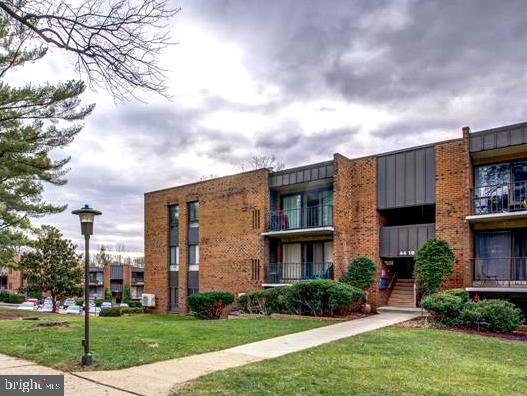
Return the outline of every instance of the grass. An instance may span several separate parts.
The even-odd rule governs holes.
[[[391,327],[349,338],[309,350],[201,377],[180,390],[176,395],[383,395],[527,395],[527,342],[508,341],[436,329],[414,329]]]
[[[152,362],[223,349],[238,345],[330,324],[335,322],[316,319],[301,320],[287,319],[249,319],[208,321],[174,315],[157,315],[149,314],[113,318],[109,317],[91,318],[91,348],[94,358],[92,369],[118,369]],[[79,358],[82,354],[81,340],[83,336],[83,318],[65,315],[37,314],[41,319],[58,320],[68,320],[69,326],[65,328],[34,328],[35,321],[15,320],[0,320],[0,353],[25,358],[44,365],[64,370],[79,370]]]

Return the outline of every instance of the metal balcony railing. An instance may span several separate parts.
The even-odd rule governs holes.
[[[317,205],[308,207],[280,210],[268,211],[266,229],[268,231],[280,231],[301,229],[332,226],[333,224],[333,205]]]
[[[473,193],[472,204],[473,214],[479,215],[484,214],[490,214],[515,211],[527,210],[527,181],[522,181],[518,182],[509,182],[492,185],[479,186],[474,189]]]
[[[504,257],[502,258],[478,258],[472,259],[473,267],[473,279],[474,285],[485,286],[506,287],[523,286],[527,286],[527,257]]]
[[[269,263],[268,266],[266,276],[266,282],[274,284],[289,283],[306,279],[333,279],[333,263],[329,262],[297,262],[295,263]]]

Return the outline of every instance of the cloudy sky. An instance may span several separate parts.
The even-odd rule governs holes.
[[[167,50],[160,60],[167,71],[172,101],[149,95],[142,96],[146,103],[135,102],[116,104],[103,92],[90,92],[85,96],[86,102],[97,102],[96,110],[85,122],[85,129],[72,145],[55,156],[72,155],[69,183],[65,187],[47,189],[45,196],[47,200],[70,205],[66,213],[45,217],[44,222],[59,226],[67,236],[78,241],[79,226],[69,211],[86,202],[105,212],[96,222],[95,244],[124,243],[130,251],[143,251],[143,192],[195,181],[203,176],[236,173],[243,162],[253,154],[274,154],[290,167],[330,159],[335,151],[353,157],[461,136],[461,127],[467,125],[476,130],[527,120],[527,4],[524,0],[424,1],[300,1],[219,1],[184,0],[173,3],[183,9],[171,22],[172,37],[180,43]],[[75,76],[70,59],[54,52],[31,70],[26,70],[35,82]]]

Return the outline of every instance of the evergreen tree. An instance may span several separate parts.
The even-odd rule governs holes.
[[[110,264],[110,255],[107,253],[105,245],[101,245],[99,251],[96,255],[95,258],[95,262],[97,266],[103,267]]]
[[[20,261],[20,267],[26,276],[28,283],[35,289],[50,293],[53,304],[53,312],[56,312],[57,302],[63,298],[67,297],[78,296],[82,293],[81,283],[83,275],[83,271],[80,264],[80,256],[76,254],[75,250],[76,246],[71,241],[63,239],[59,230],[53,227],[47,226],[43,226],[38,232],[38,239],[33,243],[34,249],[23,254]]]
[[[46,54],[46,49],[42,47],[26,49],[27,29],[22,26],[13,25],[0,16],[0,205],[0,262],[7,265],[12,264],[16,247],[26,243],[26,233],[31,227],[30,218],[62,211],[66,207],[48,203],[42,200],[41,195],[45,184],[62,185],[66,182],[64,176],[69,158],[53,159],[49,154],[53,149],[61,148],[70,143],[82,127],[78,122],[88,115],[93,109],[94,105],[82,106],[79,97],[86,90],[82,81],[71,81],[55,84],[46,84],[38,86],[27,83],[19,87],[12,86],[2,79],[9,71],[40,59]]]

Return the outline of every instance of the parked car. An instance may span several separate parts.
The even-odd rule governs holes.
[[[40,307],[39,311],[42,312],[53,312],[53,304],[47,301]]]
[[[103,309],[110,308],[112,307],[112,303],[110,302],[104,302],[102,303],[100,308]]]
[[[64,312],[65,314],[80,315],[82,311],[81,312],[81,307],[77,305],[69,305]]]
[[[127,308],[130,306],[126,303],[122,303],[118,306]]]
[[[19,305],[17,309],[19,310],[30,311],[36,311],[37,309],[37,307],[35,303],[28,301],[26,301]]]
[[[30,302],[36,305],[38,305],[39,300],[36,298],[26,298],[26,302]]]
[[[71,305],[76,305],[74,300],[72,299],[66,299],[63,304],[64,308],[66,308],[70,306]]]
[[[97,307],[94,305],[90,305],[89,311],[90,315],[94,315],[96,316],[100,314],[101,310],[101,308]]]

